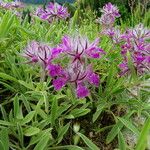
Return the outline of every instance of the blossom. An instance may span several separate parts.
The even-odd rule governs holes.
[[[134,39],[138,40],[142,40],[143,38],[143,40],[148,39],[150,39],[150,30],[146,28],[145,28],[143,24],[139,24],[135,26],[136,27],[130,30],[130,31]]]
[[[119,66],[121,70],[121,74],[123,75],[128,73],[129,75],[130,69],[128,66],[128,53],[130,54],[131,60],[134,67],[138,75],[145,73],[150,70],[150,64],[149,60],[150,56],[150,45],[147,40],[149,37],[150,31],[141,24],[138,25],[134,28],[130,29],[125,32],[122,36],[124,43],[121,47],[122,49],[121,53],[123,57],[123,61]]]
[[[108,27],[112,27],[114,23],[116,18],[120,17],[119,11],[117,7],[118,6],[113,5],[110,3],[109,3],[105,5],[101,11],[102,13],[101,17],[97,19],[97,22],[103,25],[104,27],[105,25],[108,29]]]
[[[5,9],[10,9],[23,8],[24,7],[23,3],[22,3],[18,0],[16,0],[12,2],[0,2],[0,7],[4,8]]]
[[[50,2],[46,7],[44,10],[42,7],[39,7],[36,12],[36,15],[42,19],[43,20],[48,20],[46,21],[51,22],[55,20],[61,19],[65,19],[69,17],[69,14],[67,8],[62,6],[57,3],[54,3]]]
[[[87,61],[91,58],[97,59],[96,58],[101,58],[101,54],[105,54],[105,53],[102,49],[98,47],[99,41],[99,39],[97,39],[93,42],[91,43],[86,37],[82,36],[78,36],[72,37],[68,36],[64,36],[60,45],[54,48],[53,48],[58,56],[59,54],[59,57],[55,57],[53,60],[48,62],[47,69],[49,74],[53,79],[53,85],[55,90],[59,90],[61,89],[68,84],[75,89],[74,93],[75,91],[78,98],[83,98],[89,95],[90,92],[88,88],[91,85],[98,87],[100,82],[99,75],[95,73],[94,72],[91,64]],[[60,61],[65,59],[66,63]],[[54,65],[53,61],[57,60],[55,64]]]
[[[101,24],[102,25],[107,27],[108,28],[113,26],[115,19],[116,18],[111,15],[105,14],[104,13],[101,17],[96,20],[96,22]]]
[[[109,3],[102,7],[104,8],[100,11],[104,14],[111,15],[115,17],[120,17],[119,11],[117,7],[118,6],[112,5],[109,1]]]
[[[53,79],[53,83],[55,90],[59,90],[64,86],[66,85],[66,81],[68,81],[63,78],[60,77],[58,78],[54,80]]]
[[[78,86],[76,90],[77,94],[78,97],[83,98],[87,96],[88,96],[89,92],[89,91],[85,86],[79,85]]]
[[[72,62],[79,61],[81,62],[84,61],[85,58],[99,58],[102,56],[100,55],[105,53],[102,49],[98,47],[99,41],[98,37],[94,42],[90,43],[88,39],[85,37],[78,36],[74,37],[65,36],[62,38],[62,42],[59,47],[61,50],[62,48],[62,52],[66,54],[67,54],[67,56],[71,57]]]
[[[36,62],[40,63],[43,67],[46,67],[47,62],[49,57],[50,57],[52,52],[50,51],[52,51],[50,47],[48,45],[34,41],[31,41],[27,46],[25,50],[24,51],[23,56],[27,58],[28,59],[30,63],[38,63]]]
[[[53,79],[53,83],[55,90],[59,90],[67,84],[71,84],[76,90],[75,90],[77,94],[78,97],[81,98],[88,96],[89,92],[88,87],[87,89],[88,84],[95,85],[93,86],[98,86],[99,84],[99,76],[93,72],[91,66],[86,67],[85,64],[81,64],[79,61],[75,61],[77,62],[72,63],[65,68],[63,69],[62,67],[53,65],[49,65],[48,69],[50,73],[51,77],[56,77]]]
[[[60,73],[61,75],[63,70],[62,67],[59,65],[54,64],[50,64],[47,66],[47,70],[49,70],[49,74],[51,77],[55,77],[59,75]]]
[[[116,43],[116,44],[121,42],[122,40],[122,36],[121,31],[117,28],[111,27],[113,28],[103,29],[104,30],[100,33],[106,35],[111,38],[114,43]]]

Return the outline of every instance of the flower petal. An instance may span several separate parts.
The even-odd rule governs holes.
[[[78,86],[76,91],[77,93],[77,95],[79,98],[83,98],[89,95],[89,91],[85,86],[79,85]]]
[[[60,90],[62,87],[66,85],[66,79],[64,78],[60,78],[62,77],[55,79],[53,81],[53,85],[55,89],[56,90]]]

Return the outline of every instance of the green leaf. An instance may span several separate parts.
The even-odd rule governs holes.
[[[98,118],[103,110],[105,106],[103,105],[98,105],[97,108],[96,112],[93,114],[93,119],[92,117],[93,123],[98,119]]]
[[[72,16],[71,24],[71,28],[73,28],[77,25],[79,18],[80,9],[76,9],[76,10],[73,17]]]
[[[17,118],[18,118],[19,114],[19,100],[18,95],[15,95],[14,99],[13,99],[14,113],[14,117]]]
[[[27,83],[21,80],[18,80],[19,83],[28,89],[29,89],[34,91],[35,89],[32,83]]]
[[[12,26],[14,21],[14,15],[12,15],[12,12],[11,14],[8,10],[3,17],[1,21],[0,28],[0,38],[4,38],[8,33],[8,32]]]
[[[138,139],[138,140],[135,150],[145,150],[146,148],[147,143],[148,141],[148,137],[150,129],[150,118],[148,118],[143,128],[142,129],[142,130]]]
[[[14,82],[18,82],[19,81],[15,78],[9,75],[4,73],[0,73],[0,78],[7,80],[14,81]]]
[[[0,150],[9,150],[9,143],[8,130],[7,128],[3,128],[0,132]]]
[[[8,121],[8,119],[6,111],[2,105],[0,105],[0,107],[2,114],[4,120],[7,121]]]
[[[49,128],[45,130],[43,130],[35,136],[32,136],[31,141],[30,139],[30,144],[27,146],[31,147],[29,146],[34,145],[37,144],[42,138],[43,140],[43,136],[44,138],[46,134],[49,134],[51,141],[53,141],[52,137],[51,132],[53,128]]]
[[[7,121],[0,120],[0,125],[9,126],[13,126],[15,125]]]
[[[30,113],[26,115],[26,116],[21,122],[22,126],[23,125],[30,122],[33,118],[35,114],[35,111],[31,111]]]
[[[22,96],[22,101],[25,107],[28,112],[28,114],[31,110],[29,102],[25,96],[24,95],[20,95]]]
[[[18,138],[20,142],[22,147],[24,146],[24,139],[22,127],[21,128],[20,124],[17,124],[18,136]]]
[[[121,129],[122,127],[123,129],[123,124],[121,122],[117,122],[108,134],[106,140],[107,145],[108,144],[113,141],[113,140]]]
[[[18,90],[14,88],[8,84],[4,82],[1,82],[0,80],[0,84],[2,84],[5,88],[6,86],[7,90],[9,90],[13,92],[16,92]]]
[[[46,147],[48,143],[49,139],[50,141],[50,137],[49,133],[48,133],[44,135],[35,147],[34,150],[43,150],[48,149]]]
[[[99,148],[90,140],[84,135],[83,134],[78,132],[77,134],[78,134],[85,143],[89,148],[91,150],[100,150],[100,148]]]
[[[61,129],[58,131],[58,136],[57,140],[58,140],[57,144],[59,144],[62,140],[64,135],[65,135],[69,128],[70,124],[71,123],[69,123],[64,126],[59,128]]]
[[[38,134],[40,131],[40,129],[36,127],[30,127],[28,128],[24,131],[24,135],[27,136],[32,136]]]
[[[78,109],[79,108],[72,110],[69,115],[68,115],[64,118],[71,119],[83,116],[89,113],[90,111],[91,110],[87,108],[85,109],[80,109],[82,108]]]
[[[121,132],[119,130],[118,136],[119,146],[119,150],[126,150],[126,144],[123,136]]]
[[[134,133],[137,135],[139,135],[139,132],[137,128],[129,121],[125,119],[118,117],[119,120],[129,129]]]
[[[134,67],[131,55],[129,51],[127,52],[128,64],[129,69],[130,68],[133,79],[136,79],[137,75],[136,76],[136,71]]]
[[[68,150],[86,150],[78,146],[72,145],[64,145],[66,146],[62,146],[52,147],[48,148],[48,150],[60,150],[58,149],[63,150],[61,149]]]
[[[55,123],[55,120],[57,115],[58,105],[58,100],[55,98],[53,98],[53,100],[51,110],[51,116],[50,117],[52,125],[56,124]]]
[[[118,121],[113,127],[109,133],[108,134],[106,139],[106,143],[108,144],[113,141],[113,140],[117,135],[119,131],[123,128],[123,125],[121,121]],[[126,119],[130,117],[134,112],[135,111],[130,112],[129,114],[125,115],[124,119],[125,118]]]
[[[3,142],[0,140],[0,148],[1,150],[5,150],[5,146]]]

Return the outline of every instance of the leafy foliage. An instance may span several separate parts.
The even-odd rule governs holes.
[[[101,38],[101,47],[106,51],[106,55],[99,59],[90,61],[94,64],[94,69],[101,78],[101,83],[98,88],[91,87],[92,94],[88,97],[83,99],[78,99],[73,95],[71,90],[67,87],[60,91],[56,92],[53,88],[51,78],[47,76],[46,77],[45,81],[41,81],[41,71],[38,66],[25,63],[25,61],[20,54],[30,40],[36,40],[40,42],[49,43],[53,46],[59,43],[64,34],[72,35],[77,34],[83,34],[87,36],[92,40],[99,36],[100,27],[93,21],[93,12],[88,11],[89,16],[82,19],[80,16],[81,8],[78,8],[72,18],[67,21],[54,22],[50,24],[47,22],[42,21],[35,17],[29,23],[29,17],[27,14],[23,20],[15,15],[10,10],[4,11],[0,11],[0,150],[16,149],[21,150],[25,149],[28,150],[32,149],[36,150],[63,149],[75,150],[92,149],[90,150],[103,149],[103,144],[107,147],[110,143],[113,148],[118,148],[122,150],[127,149],[131,149],[126,140],[124,133],[124,129],[130,130],[132,134],[136,134],[137,140],[137,144],[132,148],[138,150],[143,150],[147,147],[148,149],[148,136],[150,128],[150,102],[149,100],[150,94],[149,74],[146,74],[141,77],[137,77],[133,78],[129,77],[118,77],[119,72],[118,65],[121,61],[120,52],[120,48],[113,50],[112,44],[107,37]],[[145,25],[149,26],[149,13],[146,13],[144,19],[139,15],[139,21],[145,22]],[[122,30],[129,25],[131,20],[120,21]],[[134,121],[137,116],[139,121],[142,116],[146,121],[143,123]],[[136,18],[138,13],[134,13],[132,22],[136,24]],[[75,125],[77,125],[77,131],[73,130]]]

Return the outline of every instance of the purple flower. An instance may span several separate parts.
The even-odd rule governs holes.
[[[101,11],[102,12],[102,16],[99,18],[97,20],[98,23],[102,24],[102,26],[103,26],[108,29],[108,28],[113,26],[114,23],[116,18],[120,17],[119,11],[118,8],[110,3],[109,3],[105,5]]]
[[[62,6],[57,3],[54,3],[50,2],[46,7],[45,9],[44,9],[40,7],[37,9],[36,14],[36,15],[42,19],[42,20],[46,20],[51,23],[53,21],[55,21],[61,19],[65,19],[69,17],[69,14],[67,8],[66,8]]]
[[[85,86],[79,85],[78,86],[76,92],[78,97],[81,98],[83,98],[89,95],[89,91]]]
[[[97,39],[92,43],[90,43],[88,39],[85,37],[78,36],[74,37],[64,36],[62,40],[62,42],[59,47],[61,50],[62,48],[62,53],[64,53],[71,58],[72,62],[79,61],[82,63],[83,62],[85,58],[100,58],[101,56],[101,54],[105,54],[105,53],[102,49],[98,47],[99,41],[99,39]]]
[[[10,9],[23,8],[24,7],[23,3],[22,3],[18,0],[16,0],[12,2],[0,2],[0,7],[4,8],[5,9]]]
[[[100,80],[98,75],[91,71],[91,73],[90,71],[87,75],[87,78],[90,84],[92,84],[96,86],[99,86]]]
[[[104,13],[101,17],[96,20],[96,22],[101,24],[101,25],[106,27],[104,28],[108,28],[112,27],[115,21],[115,18],[111,15],[105,14]]]
[[[23,56],[27,58],[28,59],[30,63],[38,63],[36,62],[40,63],[43,67],[46,67],[47,62],[49,57],[50,57],[52,52],[50,51],[52,51],[50,47],[48,45],[34,41],[33,41],[29,43],[24,51]]]
[[[148,39],[149,39],[150,30],[146,29],[143,25],[139,24],[140,25],[135,26],[135,28],[127,30],[122,36],[122,41],[123,39],[124,43],[121,47],[122,49],[121,53],[123,57],[123,61],[121,65],[120,64],[121,74],[123,73],[123,75],[128,73],[129,75],[130,69],[129,67],[128,69],[128,61],[127,52],[129,52],[131,57],[131,60],[136,71],[138,75],[145,73],[150,70],[149,55],[150,57],[150,45],[147,40]],[[123,68],[123,65],[122,64],[126,64]]]
[[[109,3],[105,5],[101,11],[104,15],[105,14],[111,15],[115,17],[120,17],[119,11],[117,7],[118,6],[113,5],[110,3]]]
[[[59,76],[60,73],[61,75],[63,70],[62,67],[60,65],[50,64],[49,64],[47,68],[48,71],[49,69],[49,75],[52,77]]]
[[[146,28],[145,28],[143,24],[139,24],[135,26],[136,27],[130,30],[130,31],[134,39],[138,40],[142,40],[143,38],[143,40],[148,39],[150,39],[150,30]]]
[[[88,96],[90,92],[89,93],[88,87],[91,85],[98,87],[100,82],[99,79],[99,75],[95,74],[91,66],[88,62],[88,59],[93,58],[100,58],[101,54],[105,53],[102,49],[98,47],[99,41],[97,38],[94,42],[90,43],[86,37],[78,36],[73,37],[65,36],[62,38],[62,42],[58,47],[54,48],[56,52],[60,55],[57,60],[56,62],[59,62],[59,65],[57,64],[54,65],[50,63],[49,64],[47,68],[50,76],[53,78],[53,85],[56,90],[59,90],[66,85],[69,84],[74,88],[76,93],[77,97],[82,98]],[[61,60],[67,61],[62,63],[63,67],[60,64],[61,64]]]
[[[107,29],[103,29],[102,34],[106,35],[112,39],[113,43],[115,43],[116,44],[121,42],[122,40],[122,35],[119,29],[117,28],[109,28]]]
[[[50,73],[51,77],[56,77],[53,80],[53,85],[55,89],[55,90],[59,90],[64,86],[67,84],[71,84],[75,89],[76,87],[76,92],[78,97],[81,98],[88,96],[89,92],[87,88],[87,85],[90,84],[96,86],[100,85],[99,84],[99,76],[93,72],[91,66],[86,67],[83,65],[78,61],[75,62],[71,64],[67,66],[69,67],[62,69],[63,68],[59,66],[52,67],[54,66],[49,67],[48,69]]]
[[[58,77],[58,78],[53,80],[53,85],[55,89],[56,90],[60,90],[62,87],[66,85],[66,81],[67,82],[65,78]]]

